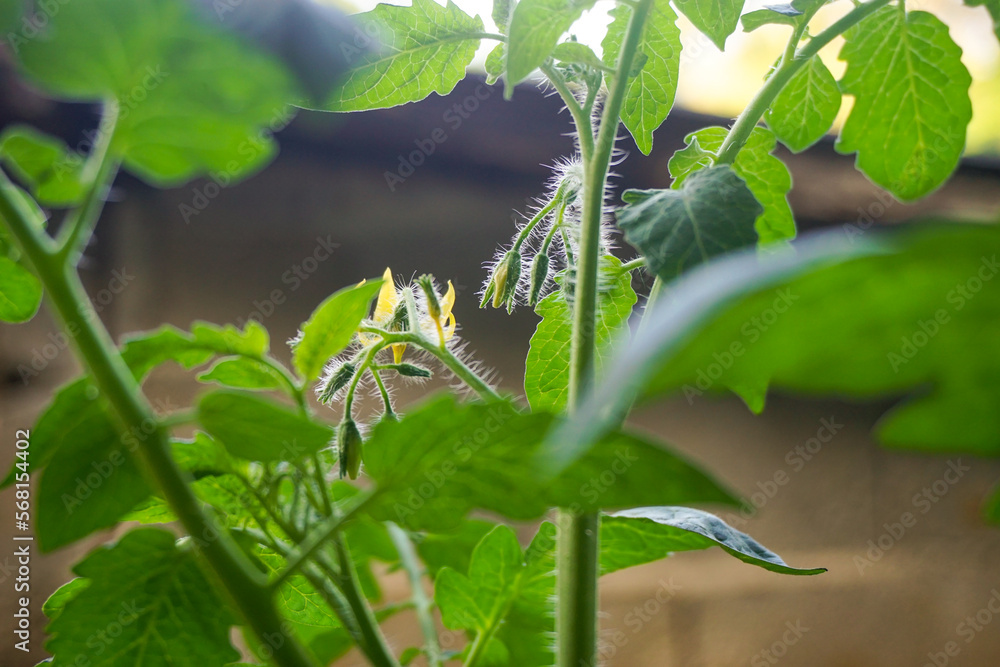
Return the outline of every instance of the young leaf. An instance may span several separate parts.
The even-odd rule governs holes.
[[[282,377],[269,366],[253,359],[242,357],[221,359],[208,371],[199,375],[197,379],[202,382],[215,382],[228,387],[251,389],[279,389],[284,386]]]
[[[520,545],[514,532],[506,526],[498,525],[478,543],[471,557],[468,577],[449,567],[443,568],[437,575],[435,582],[435,600],[442,613],[442,621],[445,627],[454,630],[468,630],[490,637],[495,633],[496,627],[503,619],[497,617],[515,594],[523,564]]]
[[[675,5],[690,21],[718,47],[720,51],[724,51],[726,39],[734,32],[738,24],[743,7],[743,0],[676,0]]]
[[[765,25],[772,24],[780,24],[794,26],[798,26],[809,21],[818,9],[830,0],[792,0],[790,4],[768,5],[761,9],[749,12],[740,18],[745,32],[751,32]]]
[[[471,631],[477,635],[477,641],[486,641],[482,664],[517,665],[521,667],[542,667],[553,664],[551,636],[554,630],[554,595],[555,591],[554,558],[555,544],[554,525],[543,522],[536,537],[523,555],[514,533],[505,526],[498,526],[484,537],[476,547],[468,568],[468,576],[447,566],[438,573],[435,583],[435,599],[442,612],[442,620],[446,627]]]
[[[60,140],[39,132],[28,126],[14,126],[5,130],[0,140],[0,157],[20,179],[28,184],[35,199],[43,205],[58,207],[76,205],[83,195],[80,173],[84,158],[72,151]]]
[[[640,151],[647,156],[651,151],[653,134],[666,118],[673,104],[677,86],[681,51],[680,30],[676,24],[677,17],[667,0],[660,0],[653,5],[647,20],[639,46],[639,51],[648,57],[641,70],[629,78],[621,113],[621,120],[632,135]],[[617,5],[610,13],[613,20],[602,43],[604,63],[610,67],[615,67],[632,10],[626,4]]]
[[[683,507],[646,507],[622,511],[601,518],[601,570],[602,574],[658,560],[674,552],[697,550],[718,546],[739,560],[777,573],[795,575],[813,575],[825,572],[825,568],[803,569],[790,567],[778,556],[747,535],[731,527],[715,516],[699,510]]]
[[[483,27],[480,17],[470,17],[451,1],[443,6],[431,0],[413,0],[412,6],[377,5],[372,11],[351,17],[356,21],[358,34],[364,37],[364,45],[375,45],[369,52],[353,54],[356,60],[344,80],[324,106],[326,110],[343,112],[386,108],[420,100],[435,92],[442,96],[450,93],[464,75],[480,44]]]
[[[565,408],[567,400],[572,312],[562,289],[557,289],[537,305],[536,312],[542,317],[530,342],[524,379],[526,397],[533,411],[561,412]],[[631,274],[622,271],[620,259],[608,256],[601,269],[603,287],[598,296],[596,337],[598,374],[603,360],[610,355],[610,342],[627,321],[637,298],[631,286]]]
[[[98,548],[72,569],[90,584],[75,592],[47,628],[50,638],[45,645],[59,664],[80,664],[81,659],[96,667],[121,667],[138,664],[159,667],[182,664],[227,664],[240,658],[229,642],[229,628],[233,621],[224,602],[215,595],[215,587],[204,578],[193,552],[176,548],[174,535],[166,530],[143,528],[125,534],[116,544]],[[108,632],[113,626],[117,633]]]
[[[628,205],[617,213],[618,223],[625,233],[626,239],[643,254],[651,271],[668,282],[685,271],[717,255],[753,244],[757,239],[753,224],[763,210],[743,180],[729,166],[722,165],[700,170],[688,176],[680,189],[654,190],[629,190],[622,194]]]
[[[0,321],[18,323],[30,320],[35,314],[40,306],[42,298],[42,285],[32,272],[18,263],[4,256],[0,256]]]
[[[755,127],[731,168],[742,179],[762,208],[754,224],[761,245],[790,240],[795,237],[796,229],[794,219],[785,195],[791,189],[791,176],[783,162],[771,154],[776,147],[774,134],[762,127]],[[709,127],[688,135],[685,140],[690,146],[678,152],[667,164],[675,180],[671,187],[680,188],[690,174],[704,166],[703,162],[693,160],[685,156],[692,150],[695,156],[702,156],[706,152],[713,154],[717,153],[728,133],[726,129],[719,127]]]
[[[501,78],[505,71],[506,47],[506,43],[500,43],[493,48],[488,55],[485,63],[486,83],[492,85]]]
[[[90,585],[90,580],[82,577],[76,577],[54,591],[43,604],[42,611],[50,621],[55,620],[65,607],[70,600],[76,597],[79,593]]]
[[[815,55],[790,79],[765,114],[767,124],[781,142],[794,152],[801,152],[823,137],[830,129],[840,109],[842,96],[836,80],[819,56]]]
[[[254,461],[295,461],[329,446],[333,436],[333,430],[328,426],[320,424],[298,413],[249,393],[230,391],[217,391],[205,395],[200,401],[198,407],[198,419],[209,434],[220,441],[233,456]]]
[[[508,94],[512,91],[512,87],[526,78],[536,69],[542,66],[546,59],[551,56],[559,40],[571,27],[584,11],[592,7],[596,0],[520,0],[514,9],[509,28],[507,67],[507,78]]]
[[[276,144],[261,130],[287,121],[292,114],[284,108],[298,96],[289,74],[269,56],[247,47],[244,40],[215,28],[198,16],[193,4],[179,0],[152,0],[139,6],[128,0],[95,0],[84,3],[67,3],[49,17],[45,38],[21,40],[14,46],[26,74],[44,90],[60,98],[83,101],[115,100],[119,118],[111,150],[129,169],[154,185],[176,185],[206,172],[223,173],[230,182],[254,172],[272,157]]]
[[[904,13],[898,6],[881,8],[845,34],[846,41],[839,57],[849,64],[840,85],[844,93],[854,96],[854,104],[836,145],[837,150],[843,153],[857,152],[857,166],[873,181],[904,201],[916,199],[939,187],[952,173],[965,146],[966,129],[973,113],[968,90],[972,80],[961,60],[961,49],[952,41],[946,25],[929,13],[918,11]]]
[[[557,45],[553,51],[552,56],[555,60],[566,63],[576,63],[588,66],[597,69],[604,69],[606,66],[590,47],[582,43],[574,41],[567,41]]]
[[[381,285],[383,280],[371,280],[355,286],[342,289],[325,300],[312,314],[307,322],[302,325],[302,331],[293,348],[293,363],[300,375],[309,382],[317,379],[328,360],[343,351],[349,344],[362,320],[367,316],[371,302]]]

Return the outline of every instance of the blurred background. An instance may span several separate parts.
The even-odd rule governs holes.
[[[810,578],[784,577],[743,564],[716,550],[691,553],[609,576],[601,582],[605,664],[626,667],[764,665],[827,667],[997,665],[1000,658],[1000,590],[1000,531],[983,525],[978,505],[1000,473],[1000,463],[985,460],[889,454],[874,444],[869,430],[888,405],[772,395],[763,415],[754,417],[736,397],[664,400],[635,414],[632,425],[671,443],[749,499],[742,509],[719,514],[799,567],[828,566],[830,573]],[[549,165],[571,151],[570,122],[558,99],[528,85],[504,103],[501,90],[473,75],[447,96],[380,112],[337,116],[303,112],[279,132],[281,154],[268,169],[236,185],[219,176],[160,192],[125,174],[119,177],[82,269],[96,308],[115,336],[168,323],[187,328],[195,320],[242,324],[255,317],[270,330],[277,357],[288,359],[286,342],[319,302],[336,289],[391,268],[398,278],[427,272],[454,282],[458,295],[455,312],[471,355],[496,371],[502,389],[520,393],[525,353],[538,317],[529,311],[478,310],[475,293],[486,276],[482,266],[512,234],[520,215],[542,192]],[[951,4],[944,10],[976,78],[969,157],[946,186],[915,206],[897,203],[853,169],[853,157],[836,155],[831,139],[798,156],[780,152],[795,178],[790,200],[802,233],[825,226],[852,232],[939,215],[989,221],[1000,219],[1000,119],[1000,51],[985,12]],[[686,30],[679,105],[655,137],[653,154],[644,158],[626,136],[619,144],[630,155],[616,170],[615,187],[667,187],[666,161],[687,133],[708,125],[727,125],[750,97],[786,38],[782,30],[765,28],[749,36],[735,35],[724,58],[693,30]],[[0,427],[8,444],[15,429],[29,428],[56,388],[79,373],[79,366],[45,310],[30,323],[0,328]],[[26,121],[75,145],[98,120],[91,106],[55,104],[19,83],[5,53],[0,49],[0,126]],[[70,578],[69,565],[106,535],[35,561],[32,597],[37,629],[42,626],[41,604],[50,591]],[[45,657],[38,634],[30,657],[11,650],[12,557],[6,547],[0,557],[1,666],[32,665]],[[157,408],[168,411],[189,404],[197,390],[189,376],[173,365],[157,372],[146,386]],[[400,649],[419,641],[413,617],[403,613],[386,625],[389,640]],[[384,586],[388,599],[406,594],[405,579],[390,573]],[[411,385],[397,388],[402,403],[418,399],[422,390]],[[462,639],[444,630],[442,646],[457,649]],[[901,530],[897,525],[906,511],[916,515],[916,524]],[[3,445],[0,468],[8,469],[14,448]],[[420,151],[430,137],[444,134],[432,152]],[[0,507],[12,507],[12,492],[0,492]],[[588,14],[599,27],[607,6]],[[637,277],[635,288],[644,295],[650,286]],[[10,527],[4,522],[0,535],[8,544]],[[488,16],[476,3],[457,3]]]

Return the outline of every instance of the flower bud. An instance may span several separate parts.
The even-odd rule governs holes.
[[[354,420],[347,416],[339,425],[337,437],[339,452],[339,459],[340,477],[342,478],[346,475],[353,480],[357,478],[361,466],[363,441],[359,430]]]
[[[343,388],[350,382],[356,371],[356,367],[354,363],[346,362],[340,366],[337,370],[329,379],[319,397],[319,401],[323,404],[329,404],[337,392]]]
[[[520,277],[521,263],[521,257],[518,251],[510,250],[504,256],[495,271],[494,276],[495,290],[493,296],[493,308],[500,308],[506,304],[509,311],[512,307],[517,284]]]
[[[393,367],[401,376],[407,377],[426,378],[431,378],[431,373],[428,369],[408,363],[402,363]]]
[[[485,308],[486,306],[491,300],[495,292],[495,284],[493,276],[491,276],[487,284],[482,297],[481,301],[479,305],[480,309]]]
[[[441,319],[441,310],[440,303],[434,285],[432,276],[428,274],[424,274],[417,279],[418,284],[424,293],[426,298],[428,313],[433,320],[437,321]]]
[[[550,260],[546,253],[542,252],[535,256],[531,269],[529,296],[528,303],[533,308],[538,302],[540,293],[548,277],[548,273]]]

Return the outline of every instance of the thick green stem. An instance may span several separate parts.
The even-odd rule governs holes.
[[[753,130],[789,80],[814,56],[824,47],[851,27],[881,8],[889,4],[890,0],[873,0],[856,7],[833,24],[818,34],[796,51],[794,57],[787,57],[792,50],[788,50],[778,66],[738,118],[720,147],[715,164],[732,164]],[[791,36],[796,44],[802,32],[797,31]]]
[[[245,622],[263,643],[271,647],[276,664],[286,667],[312,667],[314,663],[296,639],[282,632],[283,620],[273,606],[270,593],[261,576],[224,530],[215,525],[202,510],[188,485],[188,479],[170,456],[168,433],[158,422],[155,414],[120,355],[108,332],[89,309],[89,300],[76,272],[65,257],[53,253],[48,238],[30,221],[30,214],[22,209],[13,196],[13,187],[5,177],[0,177],[0,213],[43,283],[50,302],[66,330],[77,332],[73,340],[81,358],[102,395],[107,399],[124,432],[147,432],[152,424],[154,430],[135,452],[150,477],[197,546],[211,574],[220,584]]]
[[[333,541],[340,569],[339,586],[357,621],[362,637],[360,648],[374,667],[399,667],[399,663],[390,650],[372,610],[363,595],[355,566],[349,551],[346,539],[343,533],[339,532],[334,535]]]
[[[592,377],[595,346],[597,285],[601,229],[606,182],[625,92],[652,0],[640,0],[633,9],[622,45],[609,94],[604,106],[594,152],[589,160],[584,156],[585,180],[576,279],[569,380],[569,409],[571,413],[578,408]],[[557,580],[557,664],[561,667],[593,667],[597,664],[598,562],[600,517],[598,513],[580,513],[560,508],[558,519]]]

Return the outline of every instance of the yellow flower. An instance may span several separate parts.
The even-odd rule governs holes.
[[[448,280],[448,289],[440,303],[440,316],[435,322],[439,337],[442,345],[453,337],[457,324],[454,313],[452,312],[455,301],[456,295],[452,282]]]
[[[391,269],[387,267],[383,275],[383,282],[380,288],[372,321],[376,327],[392,330],[393,319],[400,300],[392,275]],[[406,344],[395,344],[391,346],[395,363],[400,363],[403,357],[406,348]],[[377,341],[379,336],[372,334],[360,333],[359,338],[362,343],[367,345]]]

